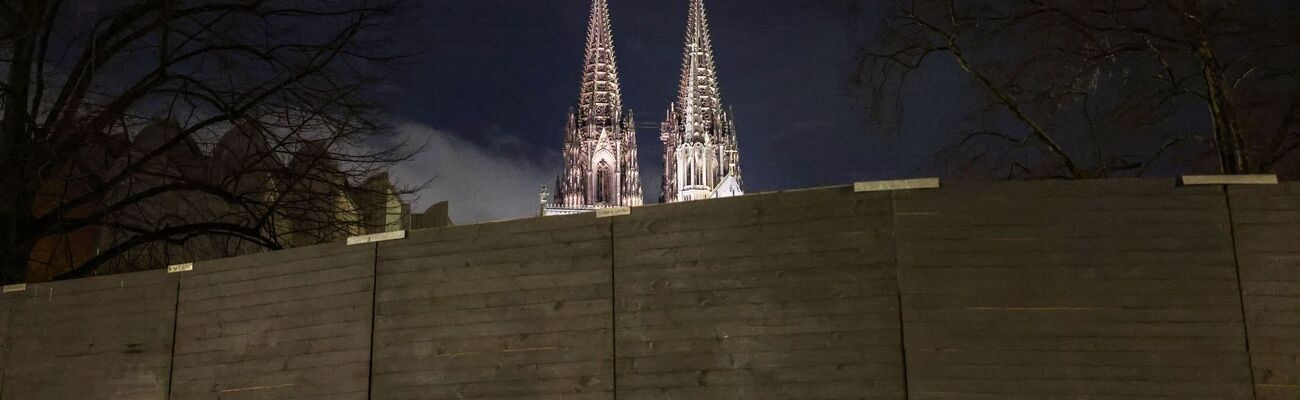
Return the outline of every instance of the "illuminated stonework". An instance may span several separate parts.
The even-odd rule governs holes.
[[[594,0],[589,25],[582,82],[578,107],[569,113],[564,146],[565,170],[557,180],[554,204],[543,206],[545,216],[593,210],[601,207],[640,206],[644,201],[639,175],[633,114],[623,108],[613,43],[610,19],[606,0]]]
[[[587,40],[583,77],[578,107],[570,112],[564,146],[565,170],[557,180],[555,196],[543,195],[542,214],[557,215],[585,212],[604,207],[639,206],[643,202],[638,170],[634,120],[631,112],[623,109],[614,52],[607,0],[593,0]],[[678,98],[669,108],[661,129],[665,170],[660,201],[666,203],[743,195],[735,123],[722,106],[705,9],[702,0],[690,0],[684,57]]]
[[[723,110],[703,0],[691,0],[685,44],[685,50],[678,100],[668,109],[666,119],[661,126],[661,140],[664,146],[664,163],[663,190],[660,200],[665,203],[734,196],[743,194],[735,125],[730,115]]]

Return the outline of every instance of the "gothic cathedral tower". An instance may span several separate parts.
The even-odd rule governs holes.
[[[543,208],[546,215],[570,214],[604,207],[639,206],[643,204],[643,193],[639,177],[634,122],[632,112],[623,109],[609,14],[606,0],[593,0],[588,32],[582,81],[578,107],[569,114],[564,146],[565,170],[558,179],[554,205]]]
[[[661,140],[664,146],[665,169],[661,202],[666,203],[743,195],[735,126],[731,117],[722,107],[707,21],[703,0],[690,0],[683,65],[678,100],[667,110],[667,117],[661,128]]]

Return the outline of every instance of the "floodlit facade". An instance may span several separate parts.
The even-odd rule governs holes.
[[[743,191],[735,124],[730,114],[723,109],[703,0],[691,0],[686,33],[685,48],[678,99],[668,109],[666,119],[661,126],[661,140],[665,149],[663,155],[665,170],[662,183],[663,187],[660,201],[666,203],[743,195]]]
[[[594,0],[589,24],[582,83],[578,107],[569,114],[564,146],[565,170],[556,182],[553,196],[544,186],[540,198],[540,210],[542,215],[560,215],[586,212],[605,207],[642,206],[643,197],[639,176],[634,121],[631,111],[623,109],[607,0]],[[660,133],[665,168],[659,202],[666,203],[744,195],[735,122],[723,107],[703,0],[690,0],[684,51],[678,97],[668,108]]]
[[[641,206],[644,200],[639,175],[633,113],[623,108],[609,13],[606,0],[594,0],[589,23],[582,82],[578,106],[569,113],[564,146],[565,170],[557,180],[554,204],[543,204],[543,215],[559,215],[590,211],[604,207]]]

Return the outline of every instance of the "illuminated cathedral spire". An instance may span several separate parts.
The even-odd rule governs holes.
[[[602,207],[633,206],[643,205],[643,196],[639,176],[635,135],[635,125],[631,111],[624,112],[614,50],[612,29],[606,0],[593,0],[589,25],[578,107],[570,111],[564,146],[565,168],[557,183],[555,203],[545,208],[544,214],[551,215],[587,211]]]
[[[722,106],[706,13],[702,0],[690,0],[683,62],[678,99],[668,110],[665,122],[661,126],[661,140],[664,145],[664,156],[665,169],[661,202],[673,202],[742,195],[738,150],[734,122]]]
[[[614,50],[612,29],[606,0],[594,0],[588,28],[587,43],[585,53],[583,75],[579,106],[580,124],[587,125],[593,124],[605,126],[613,125],[618,122],[618,117],[621,112],[622,100]]]

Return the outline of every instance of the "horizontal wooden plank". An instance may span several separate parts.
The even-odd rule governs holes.
[[[1175,187],[1170,181],[1126,181],[1013,184],[951,188],[930,192],[896,193],[900,290],[909,382],[914,398],[953,399],[1030,399],[1123,397],[1181,399],[1200,394],[1213,398],[1251,398],[1250,378],[1227,198],[1220,188]]]
[[[1248,336],[1254,371],[1256,398],[1267,400],[1287,400],[1300,397],[1300,338],[1295,332],[1300,332],[1300,249],[1295,238],[1300,232],[1300,183],[1284,182],[1278,185],[1260,186],[1230,186],[1227,190],[1232,213],[1234,234],[1236,241]]]
[[[640,213],[615,223],[614,251],[619,398],[763,398],[757,388],[770,386],[778,398],[902,398],[902,356],[894,259],[892,203],[888,193],[853,193],[851,188],[841,187],[762,195],[716,212],[680,207],[652,213]],[[723,390],[730,384],[742,390]]]
[[[602,399],[636,399],[1070,399],[1246,399],[1293,400],[1300,366],[1300,253],[1300,184],[1187,187],[1173,179],[950,183],[937,190],[855,193],[852,187],[817,188],[636,208],[628,215],[602,219],[589,214],[411,231],[406,239],[352,246],[336,243],[194,264],[194,270],[170,275],[162,271],[31,285],[0,297],[0,349],[2,398],[90,398],[89,387],[120,397],[157,397],[158,372],[173,367],[172,398],[454,399],[459,398]],[[99,364],[117,368],[111,376]]]
[[[591,215],[573,215],[415,233],[406,241],[379,244],[377,299],[379,303],[373,335],[373,399],[419,398],[423,399],[510,396],[549,398],[584,392],[612,396],[612,362],[610,252],[610,221],[624,218],[598,219]]]
[[[0,398],[29,399],[72,399],[165,398],[170,371],[177,284],[161,271],[150,272],[32,285],[26,292],[10,294],[3,299],[4,318],[0,334],[4,341],[4,364]]]
[[[1181,183],[1188,186],[1199,185],[1275,185],[1279,183],[1278,177],[1275,175],[1186,175],[1181,177]]]
[[[172,396],[176,399],[309,397],[322,398],[365,398],[368,373],[373,291],[374,245],[351,246],[339,243],[294,250],[299,259],[273,259],[268,265],[258,265],[256,257],[197,264],[194,271],[176,275],[182,282],[177,320]]]

